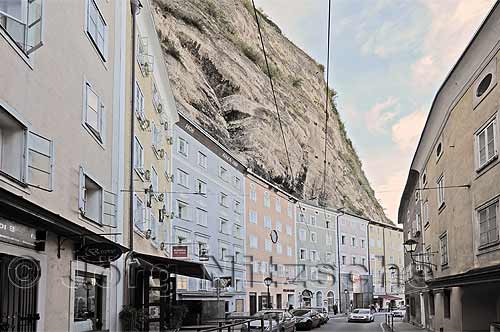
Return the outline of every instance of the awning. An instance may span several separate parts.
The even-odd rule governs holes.
[[[402,298],[396,296],[388,295],[383,295],[382,298],[386,300],[402,300]]]
[[[203,264],[199,263],[181,260],[174,259],[166,257],[157,256],[134,252],[133,257],[138,259],[141,265],[145,266],[149,268],[156,268],[162,270],[162,269],[172,273],[195,278],[201,279],[212,280],[211,276],[208,272]]]

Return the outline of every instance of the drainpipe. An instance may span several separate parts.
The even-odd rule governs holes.
[[[387,273],[386,264],[387,266],[386,260],[387,260],[386,256],[386,252],[385,233],[385,227],[382,228],[383,232],[383,248],[384,266],[384,288],[386,295],[388,294],[387,285]]]
[[[134,247],[133,239],[134,233],[134,226],[133,222],[134,216],[134,183],[133,179],[134,159],[135,122],[135,104],[136,100],[135,91],[135,83],[136,77],[135,73],[136,55],[136,17],[142,7],[140,0],[130,0],[132,19],[132,41],[131,78],[131,90],[132,96],[131,101],[130,124],[130,162],[129,185],[129,191],[130,195],[129,200],[129,251],[124,261],[124,279],[125,277],[124,303],[132,304],[132,297],[130,292],[129,281],[130,268],[128,264],[129,259],[132,259]]]
[[[343,209],[340,210],[341,214],[336,214],[336,223],[337,241],[338,271],[338,300],[339,306],[338,304],[339,313],[341,312],[342,306],[342,302],[341,304],[342,299],[341,282],[341,270],[340,249],[340,242],[339,223],[339,217],[343,215],[344,215],[344,213]]]

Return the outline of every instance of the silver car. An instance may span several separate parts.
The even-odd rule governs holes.
[[[354,309],[348,316],[348,322],[372,322],[374,321],[374,317],[370,309]]]
[[[262,322],[260,318],[263,318],[264,330],[266,332],[296,332],[295,323],[295,318],[288,312],[284,310],[276,310],[270,309],[268,310],[262,310],[258,312],[251,317],[256,319],[252,320],[249,325],[244,324],[241,329],[242,332],[260,332]]]

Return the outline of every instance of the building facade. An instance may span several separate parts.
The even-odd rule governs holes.
[[[414,323],[425,326],[435,331],[467,331],[490,330],[492,323],[500,321],[500,288],[497,281],[500,269],[499,224],[498,220],[499,172],[497,153],[498,136],[498,100],[500,96],[497,82],[500,54],[498,31],[500,27],[500,9],[497,2],[439,89],[433,102],[414,157],[399,211],[399,222],[404,224],[405,240],[410,239],[418,243],[416,251],[407,254],[405,260],[410,267],[407,283],[418,286],[425,282],[425,288],[420,291],[420,303],[410,299],[415,298],[413,287],[406,287],[406,293],[410,300],[410,318]]]
[[[197,125],[181,114],[180,119],[174,129],[174,147],[172,172],[174,177],[173,200],[172,247],[185,244],[187,248],[187,257],[173,257],[203,263],[213,278],[222,282],[209,283],[203,280],[177,276],[177,298],[190,307],[193,313],[199,313],[198,321],[216,317],[223,317],[225,312],[245,312],[245,282],[246,278],[245,255],[245,167],[221,145]]]
[[[122,214],[117,204],[122,184],[119,175],[119,119],[125,109],[115,102],[121,92],[119,76],[124,75],[121,39],[126,33],[124,26],[128,15],[127,2],[94,0],[73,2],[31,1],[3,1],[0,11],[0,78],[3,83],[0,92],[0,247],[0,313],[3,328],[8,330],[49,331],[116,330],[118,322],[118,311],[121,307],[122,287],[113,287],[120,279],[120,263],[102,264],[83,253],[83,249],[97,244],[120,250],[115,258],[120,257],[124,245]],[[18,268],[32,272],[24,278],[8,278],[8,272]]]
[[[403,278],[404,265],[403,242],[403,230],[392,225],[371,221],[369,225],[369,241],[370,263],[370,272],[372,276],[374,302],[381,308],[395,307],[404,304],[404,289]]]
[[[329,210],[301,201],[296,206],[296,225],[297,267],[299,270],[299,278],[296,289],[299,307],[306,307],[327,308],[329,312],[334,310],[334,305],[338,303],[337,264],[337,236],[335,224],[335,218],[336,214]]]
[[[295,211],[294,204],[296,200],[290,195],[252,172],[248,171],[246,175],[245,189],[246,205],[246,229],[247,283],[246,289],[248,310],[250,314],[267,307],[280,308],[286,308],[297,305],[295,281],[296,277]],[[272,278],[272,285],[268,288],[264,285],[264,279],[268,277]],[[270,297],[268,302],[268,289]]]
[[[339,263],[340,269],[338,270],[339,276],[339,309],[343,312],[348,311],[354,308],[365,308],[372,304],[373,291],[372,290],[372,278],[368,261],[369,253],[368,234],[368,228],[369,220],[355,215],[340,211],[337,217]]]

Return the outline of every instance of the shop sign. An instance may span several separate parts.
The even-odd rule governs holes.
[[[175,245],[173,246],[172,247],[172,257],[175,258],[188,258],[188,246],[184,245]]]
[[[77,258],[82,261],[92,264],[97,264],[109,263],[115,261],[120,258],[122,254],[122,250],[119,246],[112,243],[94,243],[92,244],[86,245],[81,248],[77,251]]]
[[[32,228],[19,224],[1,217],[0,218],[0,241],[30,248],[35,248],[36,238],[36,230]]]

